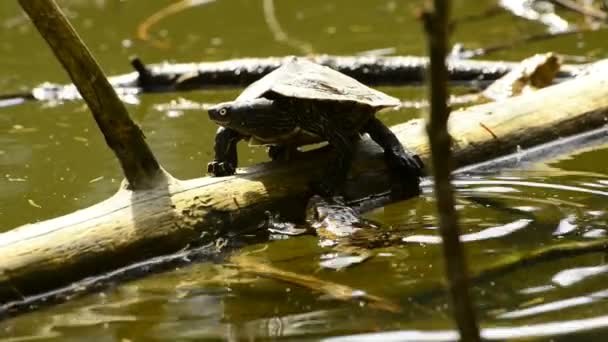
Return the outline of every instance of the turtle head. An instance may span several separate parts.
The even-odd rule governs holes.
[[[259,126],[271,123],[276,116],[275,109],[271,100],[261,98],[257,99],[244,101],[243,100],[221,103],[208,109],[209,118],[219,125],[235,129],[240,131],[254,129]]]
[[[214,121],[219,125],[233,128],[237,128],[239,126],[248,126],[248,122],[252,124],[256,121],[258,121],[267,116],[272,117],[273,107],[273,101],[265,99],[254,99],[256,100],[242,101],[234,101],[221,103],[208,109],[210,119]]]

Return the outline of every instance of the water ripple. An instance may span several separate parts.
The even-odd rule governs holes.
[[[522,229],[529,225],[533,221],[529,219],[520,219],[503,225],[491,227],[474,233],[466,234],[461,235],[460,240],[463,242],[479,241],[497,238],[505,236]],[[401,239],[405,242],[419,243],[438,244],[442,241],[441,237],[432,235],[412,235]]]
[[[581,187],[558,184],[545,183],[525,181],[494,180],[472,180],[458,179],[453,181],[454,186],[479,185],[506,185],[541,188],[565,191],[570,191],[591,194],[595,195],[608,197],[608,192],[599,190],[585,188]]]
[[[552,312],[578,306],[594,303],[600,300],[604,300],[608,298],[608,290],[604,290],[596,292],[587,295],[561,300],[534,306],[520,310],[516,310],[497,315],[497,318],[502,319],[513,319],[536,315],[543,313]]]

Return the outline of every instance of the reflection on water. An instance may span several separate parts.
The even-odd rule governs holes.
[[[579,297],[561,300],[554,302],[538,305],[519,310],[516,310],[497,315],[497,318],[502,319],[511,319],[524,317],[553,311],[557,311],[577,306],[589,304],[593,303],[599,300],[604,300],[608,298],[608,290],[604,290],[592,293]]]
[[[584,280],[590,277],[596,276],[608,272],[608,266],[601,265],[603,266],[586,267],[582,267],[564,270],[557,273],[552,279],[554,283],[560,286],[565,287],[569,286]]]
[[[400,330],[386,335],[360,335],[361,340],[401,340],[408,338],[433,341],[454,340],[456,332],[451,330],[451,323],[445,295],[442,290],[443,274],[432,192],[427,191],[421,198],[393,204],[370,212],[367,217],[383,224],[377,233],[366,235],[366,242],[356,241],[359,247],[368,245],[373,257],[364,263],[338,271],[319,268],[326,255],[337,247],[322,248],[314,236],[297,236],[250,246],[234,253],[250,254],[276,268],[348,286],[395,303],[401,307],[401,312],[388,312],[368,307],[367,302],[354,298],[342,301],[279,278],[253,276],[239,272],[226,263],[199,263],[128,283],[42,310],[32,312],[0,323],[0,337],[52,337],[75,340],[83,337],[175,340],[224,339],[242,339],[264,337],[309,337]],[[461,176],[455,181],[464,241],[467,246],[472,274],[476,274],[473,288],[486,338],[496,340],[529,336],[550,336],[607,327],[608,320],[601,315],[607,308],[605,285],[608,273],[602,251],[578,254],[558,253],[548,258],[534,259],[541,247],[605,238],[585,236],[588,231],[606,230],[605,195],[596,189],[583,188],[581,184],[598,184],[608,178],[595,178],[561,170],[558,176],[536,171],[510,171],[497,176]],[[497,272],[486,271],[508,256],[522,256],[528,260],[520,265]],[[556,235],[565,219],[574,227]],[[415,214],[396,220],[394,212],[411,213],[413,207]],[[601,155],[607,152],[600,150],[573,157],[585,158],[586,154]],[[527,326],[515,328],[506,323],[512,321]],[[500,191],[487,191],[488,185],[499,186]]]
[[[433,195],[429,189],[422,197],[376,209],[366,215],[383,226],[351,243],[359,248],[368,248],[372,257],[363,262],[337,271],[321,267],[338,247],[321,248],[314,236],[300,236],[248,246],[234,253],[248,253],[276,268],[343,285],[383,299],[402,308],[400,313],[372,309],[361,297],[338,301],[320,289],[310,290],[284,280],[240,273],[227,262],[202,262],[116,286],[98,292],[0,322],[0,337],[11,341],[42,339],[67,341],[94,340],[231,340],[282,337],[316,340],[325,337],[384,331],[383,335],[360,335],[360,340],[452,340],[456,338],[443,289],[443,272]],[[598,149],[523,171],[461,175],[455,182],[461,226],[474,278],[473,292],[486,338],[493,340],[578,333],[581,338],[608,335],[606,292],[607,268],[601,245],[607,237],[608,149]],[[166,5],[151,1],[103,1],[63,0],[71,19],[107,73],[129,72],[128,57],[136,53],[148,62],[218,60],[235,57],[299,54],[301,48],[329,54],[383,53],[422,54],[425,49],[419,22],[412,15],[420,3],[389,0],[368,0],[353,6],[353,0],[266,1],[256,0],[215,1],[170,15],[150,28],[149,35],[172,44],[168,50],[134,38],[139,24]],[[15,107],[0,107],[0,230],[74,211],[108,197],[116,190],[121,178],[118,166],[82,102],[46,104],[30,103]],[[179,178],[200,177],[211,156],[215,125],[209,122],[200,105],[234,99],[239,89],[223,89],[178,94],[150,94],[129,102],[129,112],[140,123],[156,155],[166,169]],[[66,76],[18,8],[16,1],[1,1],[0,6],[0,93],[13,93],[44,81],[66,82]],[[497,1],[476,1],[454,1],[454,16],[459,20],[453,38],[475,48],[545,30],[545,26],[500,12],[493,16],[478,16]],[[551,50],[567,54],[604,54],[605,37],[586,33],[537,43],[503,53],[500,57],[518,59],[540,51]],[[266,159],[264,150],[238,146],[246,166]],[[382,89],[402,99],[419,100],[426,92],[416,88]],[[390,125],[421,114],[415,109],[378,115]],[[597,243],[592,252],[583,253],[576,249],[587,243]],[[500,268],[513,258],[524,260]],[[284,42],[289,37],[297,39],[295,45]]]
[[[608,326],[608,316],[600,316],[595,318],[583,319],[578,319],[563,321],[558,320],[545,323],[527,325],[516,327],[506,327],[482,328],[480,333],[483,338],[487,340],[496,340],[501,341],[520,338],[552,337],[552,341],[563,340],[556,336],[564,335],[563,341],[568,341],[577,340],[571,335],[577,333],[581,340],[587,341],[592,340],[599,340],[605,335],[594,333],[593,330]],[[459,336],[457,331],[438,330],[434,331],[404,330],[391,332],[364,334],[322,339],[327,342],[355,341],[360,342],[383,341],[430,341],[434,342],[449,341],[457,341]]]
[[[475,233],[462,234],[460,238],[462,242],[478,241],[502,237],[524,228],[533,220],[527,219],[520,219],[513,222],[498,226],[487,228]],[[440,236],[432,235],[411,235],[401,239],[405,242],[433,244],[439,244],[442,240]]]

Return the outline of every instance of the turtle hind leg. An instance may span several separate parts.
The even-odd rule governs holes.
[[[272,161],[278,161],[285,162],[296,159],[299,152],[296,146],[292,145],[271,145],[268,149],[268,155]]]
[[[372,139],[383,148],[386,161],[393,180],[393,195],[397,197],[408,197],[420,194],[420,178],[424,172],[424,165],[418,156],[405,149],[391,130],[378,119],[374,117],[370,119],[363,129],[363,131],[369,134]]]
[[[338,126],[328,121],[321,121],[321,123],[312,124],[306,129],[317,134],[327,140],[329,144],[333,149],[334,157],[330,159],[325,171],[320,180],[311,183],[311,187],[313,192],[327,198],[331,198],[339,193],[343,186],[346,180],[348,172],[351,166],[353,157],[353,138],[344,132],[336,127]]]
[[[207,172],[217,177],[227,176],[234,174],[238,163],[237,148],[236,150],[237,144],[243,137],[241,134],[234,130],[224,127],[220,127],[216,132],[214,148],[215,156],[213,161],[208,163],[207,168]]]

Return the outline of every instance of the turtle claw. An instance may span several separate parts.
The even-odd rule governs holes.
[[[288,161],[289,159],[289,154],[287,148],[284,146],[270,146],[268,149],[268,154],[272,161]]]
[[[414,182],[409,179],[405,179],[404,180],[402,176],[401,179],[395,179],[392,183],[390,197],[395,200],[407,199],[421,195],[421,189],[418,181]]]
[[[398,154],[386,154],[386,158],[390,169],[393,180],[392,184],[392,198],[407,198],[417,196],[421,193],[420,184],[420,179],[424,174],[424,165],[420,157],[416,155]]]
[[[220,177],[233,175],[236,171],[234,166],[228,162],[212,161],[207,164],[207,172],[212,175],[216,177]]]

